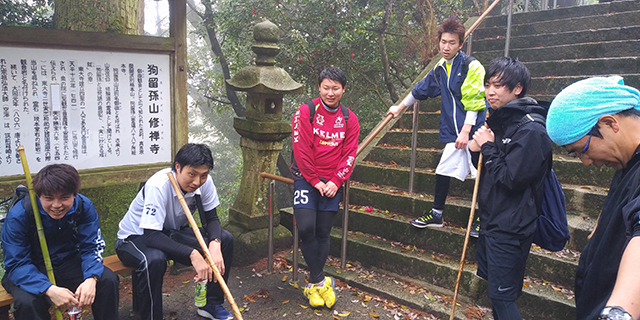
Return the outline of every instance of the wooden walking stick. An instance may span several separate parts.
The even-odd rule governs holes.
[[[457,301],[457,297],[462,273],[463,272],[464,262],[468,245],[470,234],[471,229],[474,217],[475,209],[477,201],[477,197],[478,191],[483,158],[482,153],[480,153],[478,161],[477,175],[475,181],[471,207],[470,214],[466,231],[462,254],[461,256],[459,268],[455,286],[454,294],[453,298],[451,314],[449,319],[452,320],[454,319],[455,310]]]
[[[243,320],[242,316],[235,301],[228,288],[223,278],[215,264],[209,252],[208,247],[204,240],[196,223],[182,194],[182,192],[175,179],[172,172],[168,172],[168,176],[191,227],[200,245],[202,250],[214,273],[215,278],[218,282],[231,306],[235,316],[239,320]],[[202,211],[201,215],[204,214]]]
[[[19,156],[22,164],[31,203],[35,220],[37,232],[48,278],[53,285],[56,285],[56,283],[46,240],[42,225],[41,219],[34,189],[31,175],[27,161],[24,147],[21,144],[18,148]],[[59,320],[63,319],[61,311],[58,306],[55,306],[55,311],[56,319]]]

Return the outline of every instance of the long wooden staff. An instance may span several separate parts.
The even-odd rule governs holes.
[[[461,258],[454,292],[451,314],[449,319],[452,320],[454,319],[455,310],[457,301],[457,297],[466,254],[467,249],[472,225],[474,217],[475,209],[477,201],[477,197],[478,191],[483,158],[482,153],[480,153],[478,161],[477,175],[475,181],[471,207],[470,214],[466,231]]]
[[[223,278],[213,260],[209,252],[208,247],[205,242],[196,223],[182,194],[182,192],[175,179],[172,172],[168,172],[168,176],[175,191],[187,218],[206,258],[210,265],[218,282],[229,302],[235,315],[238,320],[243,320],[242,316],[233,297],[230,292]],[[204,214],[203,212],[199,214]]]
[[[27,185],[36,225],[37,232],[48,278],[53,285],[56,285],[56,283],[46,240],[42,225],[41,219],[35,193],[33,186],[31,174],[28,165],[24,147],[20,144],[18,151],[25,175]],[[62,314],[58,306],[55,306],[55,310],[56,320],[63,320]]]

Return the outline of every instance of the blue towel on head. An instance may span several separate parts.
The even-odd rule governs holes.
[[[604,115],[612,115],[633,108],[640,110],[640,92],[636,89],[625,85],[621,76],[612,76],[610,77],[594,77],[576,82],[561,91],[552,102],[546,120],[546,126],[548,134],[552,141],[561,146],[573,143],[587,135],[596,124],[599,118]]]

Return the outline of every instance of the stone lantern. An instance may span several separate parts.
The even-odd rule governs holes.
[[[235,247],[234,262],[239,265],[251,263],[267,256],[268,212],[268,181],[261,181],[259,177],[260,172],[275,173],[277,158],[282,148],[282,141],[291,134],[291,122],[282,120],[283,98],[284,94],[300,94],[304,92],[303,85],[293,80],[285,70],[275,66],[275,56],[281,51],[277,44],[279,40],[279,28],[268,20],[254,25],[254,43],[251,49],[257,55],[254,66],[245,67],[226,82],[234,90],[247,92],[246,107],[246,118],[234,117],[234,128],[241,136],[241,148],[243,156],[243,171],[240,189],[233,205],[229,211],[229,225],[225,227],[235,236]],[[279,215],[274,205],[274,237],[276,246],[290,243],[291,235],[290,231],[279,224]]]

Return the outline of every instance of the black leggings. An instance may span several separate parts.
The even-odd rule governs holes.
[[[328,256],[330,247],[330,234],[334,219],[338,211],[329,212],[329,211],[317,211],[310,209],[300,208],[302,209],[295,209],[294,213],[301,243],[300,245],[304,259],[309,267],[309,283],[317,283],[322,281],[325,277],[323,268]]]
[[[449,193],[450,183],[451,177],[437,174],[436,175],[434,191],[434,202],[432,208],[442,211],[444,210],[446,199]],[[473,165],[477,168],[479,157],[480,152],[471,152],[472,160]]]

